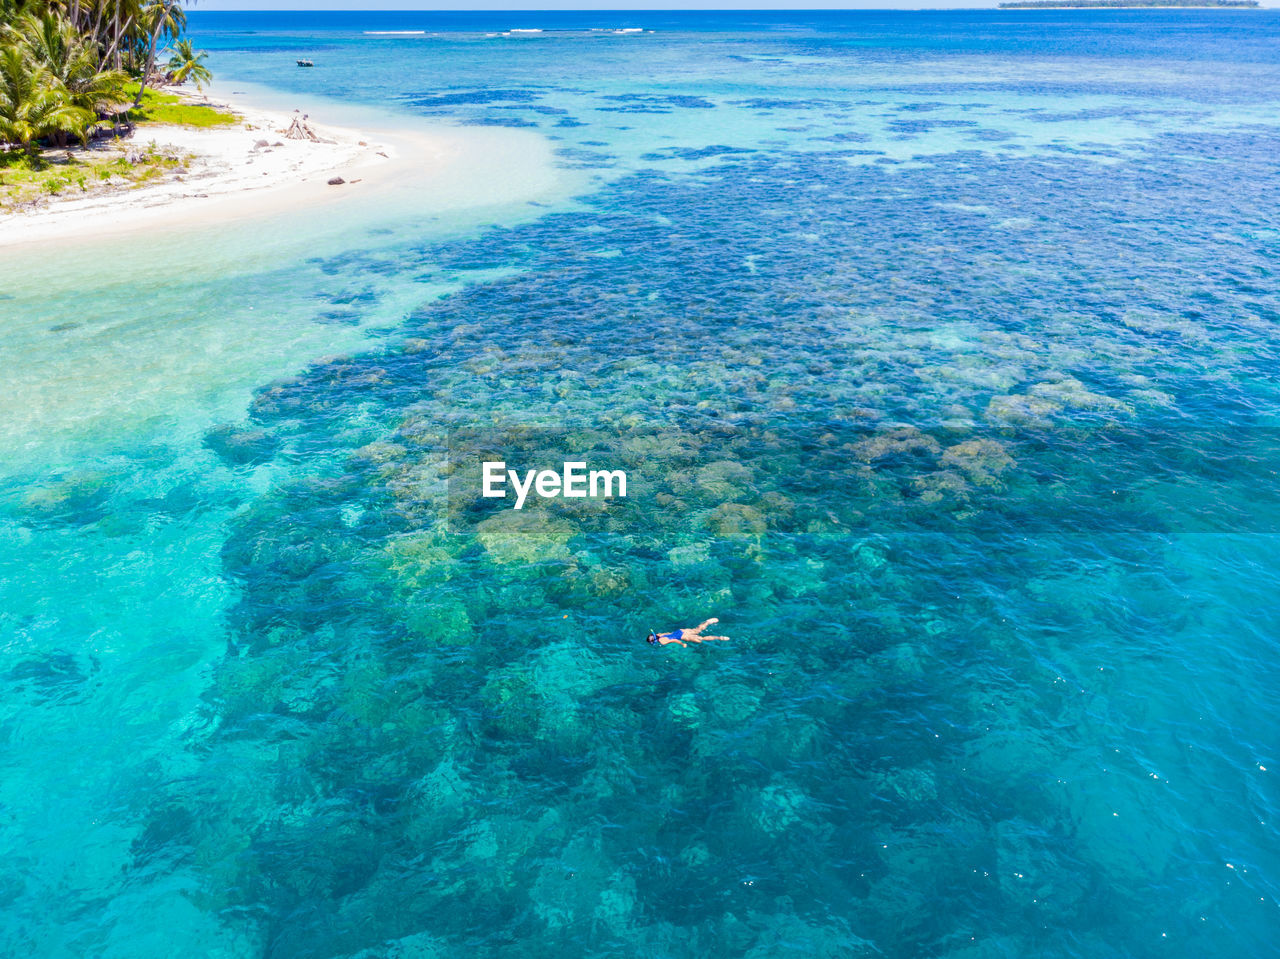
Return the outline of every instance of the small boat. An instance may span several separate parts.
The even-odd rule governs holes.
[[[309,59],[297,59],[296,62],[298,67],[313,67],[314,65],[313,61]]]

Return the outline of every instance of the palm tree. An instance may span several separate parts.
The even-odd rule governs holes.
[[[170,38],[180,35],[186,24],[185,13],[176,0],[154,0],[143,9],[141,22],[149,25],[149,30],[143,39],[145,45],[146,63],[141,72],[139,89],[133,105],[140,104],[149,79],[154,69],[156,53],[159,47],[159,40],[162,34]]]
[[[35,143],[40,137],[59,130],[83,130],[95,118],[88,111],[73,104],[65,88],[41,65],[35,64],[15,45],[0,47],[0,138],[11,144],[19,145],[33,160],[36,155]]]
[[[137,44],[139,31],[137,25],[143,12],[140,0],[97,0],[92,28],[78,20],[82,10],[79,0],[73,0],[71,7],[71,17],[80,31],[88,34],[100,50],[99,67],[105,69],[109,63],[117,70],[122,69],[125,54],[129,55],[130,63],[134,61],[134,48]],[[83,16],[89,16],[87,9]]]
[[[0,26],[13,22],[21,14],[34,5],[24,0],[0,0]]]
[[[58,86],[65,91],[72,105],[85,111],[90,119],[74,131],[84,142],[87,128],[107,104],[123,100],[128,76],[119,70],[99,70],[97,53],[68,20],[56,13],[50,12],[41,17],[26,13],[18,22],[13,32],[18,35],[18,43],[32,62],[45,68]]]
[[[182,84],[189,79],[194,82],[198,90],[202,90],[204,85],[212,81],[212,74],[203,62],[207,56],[207,52],[202,50],[198,54],[193,51],[192,44],[189,39],[178,40],[175,54],[168,60],[167,67],[175,83]]]
[[[124,87],[129,76],[139,81],[135,104],[139,104],[156,67],[157,54],[168,44],[178,44],[169,66],[178,80],[192,79],[200,89],[211,80],[203,51],[197,53],[181,39],[187,21],[181,0],[0,0],[0,48],[5,58],[3,115],[5,126],[0,136],[29,149],[36,139],[52,134],[64,142],[66,134],[74,132],[84,139],[96,113],[108,104],[125,100]],[[40,117],[39,134],[30,132],[33,117]],[[20,77],[19,59],[28,65],[28,75]]]

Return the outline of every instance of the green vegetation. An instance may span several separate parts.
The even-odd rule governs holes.
[[[181,35],[186,23],[185,14],[176,0],[0,0],[0,157],[4,157],[6,171],[15,166],[8,154],[21,151],[33,173],[41,166],[40,144],[64,148],[73,137],[86,145],[103,120],[114,120],[131,108],[148,103],[149,85],[159,79],[155,73],[156,57],[164,44],[177,44],[169,61],[173,81],[191,79],[200,88],[211,79],[202,52],[197,53]],[[152,110],[166,115],[147,114],[152,119],[208,126],[230,121],[209,108],[187,107],[151,98]]]
[[[143,91],[139,106],[130,112],[130,117],[141,123],[149,122],[200,127],[212,127],[233,124],[237,119],[235,115],[210,106],[191,103],[173,94],[149,89]],[[133,87],[129,87],[131,97]]]
[[[1169,8],[1173,7],[1226,8],[1257,8],[1259,4],[1258,0],[1015,0],[1015,2],[1003,2],[998,5],[1002,9],[1049,9],[1072,8]]]
[[[194,82],[198,90],[202,90],[204,84],[211,80],[212,75],[203,62],[208,55],[203,50],[196,54],[189,39],[182,39],[177,42],[174,54],[168,62],[167,67],[174,82],[180,84],[190,80]]]
[[[34,159],[21,152],[0,153],[0,216],[38,206],[52,196],[85,195],[145,185],[167,174],[186,171],[191,156],[162,151],[154,143],[141,150],[134,148],[125,150],[121,143],[101,150],[70,152]]]

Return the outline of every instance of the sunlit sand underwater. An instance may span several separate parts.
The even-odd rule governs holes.
[[[191,22],[225,89],[344,121],[451,138],[454,161],[308,213],[235,224],[177,224],[150,237],[1,254],[0,604],[0,952],[57,957],[852,956],[1266,956],[1280,930],[1274,817],[1280,507],[1277,379],[1280,18],[1272,13],[1182,13],[748,15],[198,15]],[[478,501],[455,467],[468,443],[532,466],[596,452],[635,478],[628,499],[507,509]],[[715,617],[732,641],[709,648],[648,647],[644,634]]]

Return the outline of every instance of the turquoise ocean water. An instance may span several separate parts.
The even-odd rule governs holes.
[[[456,161],[375,196],[236,225],[177,219],[149,235],[0,252],[0,851],[0,955],[54,957],[956,957],[1200,957],[1273,955],[1279,938],[1280,379],[1280,15],[1269,11],[772,14],[222,14],[194,12],[190,23],[225,92],[319,116],[448,138]],[[461,465],[478,448],[530,467],[581,454],[631,471],[627,500],[504,511],[477,499]],[[643,634],[716,616],[733,640],[713,648],[649,648]]]

